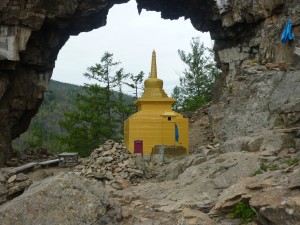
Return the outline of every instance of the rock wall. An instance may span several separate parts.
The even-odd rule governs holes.
[[[196,30],[203,31],[209,31],[215,42],[216,59],[223,73],[218,86],[215,98],[215,104],[211,109],[210,117],[217,140],[223,142],[225,147],[236,146],[236,142],[240,147],[231,147],[232,150],[251,149],[261,149],[263,145],[267,146],[275,138],[271,130],[276,126],[287,127],[299,126],[299,60],[299,56],[293,52],[298,52],[300,31],[300,7],[299,0],[248,0],[244,1],[232,0],[163,0],[137,0],[139,12],[143,9],[160,11],[163,19],[177,19],[182,16],[190,19]],[[58,0],[49,2],[42,0],[5,0],[0,3],[0,156],[0,167],[5,161],[5,156],[9,158],[9,152],[11,141],[25,131],[43,99],[43,94],[46,89],[53,70],[58,52],[71,35],[76,35],[83,31],[88,31],[105,25],[108,11],[114,4],[127,2],[129,0]],[[289,17],[294,23],[293,30],[296,38],[294,42],[284,45],[280,44],[280,35]],[[286,71],[264,71],[265,63],[279,63],[278,68]],[[281,147],[288,143],[291,135],[277,134],[281,143]],[[292,145],[300,144],[298,140],[293,139]],[[268,138],[264,138],[265,132],[269,132]]]
[[[83,31],[88,31],[106,24],[106,18],[109,10],[114,4],[129,1],[127,0],[56,0],[51,2],[43,0],[5,0],[0,2],[0,168],[4,164],[5,158],[9,158],[9,152],[11,148],[11,140],[17,137],[21,134],[26,131],[32,118],[37,111],[43,99],[43,94],[46,89],[54,68],[56,59],[59,51],[68,39],[70,35],[76,35]]]
[[[245,1],[241,4],[234,0],[227,6],[222,18],[222,27],[226,30],[237,29],[231,41],[216,39],[215,48],[220,65],[224,72],[222,81],[221,94],[214,99],[217,104],[210,108],[211,120],[216,137],[223,145],[223,151],[256,151],[263,150],[278,151],[285,147],[295,147],[300,150],[299,140],[300,114],[300,56],[298,52],[300,45],[300,1]],[[281,44],[281,35],[288,19],[292,20],[295,39],[285,44]],[[231,46],[223,43],[232,42]],[[232,40],[237,40],[234,44]]]
[[[139,7],[158,11],[162,11],[162,18],[176,19],[183,14],[186,18],[190,18],[193,25],[198,31],[210,31],[211,36],[215,41],[214,49],[216,54],[216,59],[223,72],[215,91],[214,104],[210,109],[210,120],[217,142],[221,142],[223,151],[253,151],[266,150],[277,151],[285,147],[295,147],[300,149],[299,133],[300,121],[300,10],[299,0],[268,0],[240,1],[234,0],[194,1],[158,2],[151,0],[137,0]],[[292,20],[295,40],[285,44],[281,44],[281,34],[289,18]],[[278,128],[291,128],[283,130]]]

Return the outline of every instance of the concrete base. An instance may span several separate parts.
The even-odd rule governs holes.
[[[164,154],[165,155],[183,155],[187,154],[186,148],[185,148],[182,146],[176,146],[160,145],[155,145],[152,149],[152,153],[150,154],[160,154],[163,150]]]
[[[152,153],[150,156],[150,161],[156,163],[169,163],[175,160],[179,160],[184,158],[185,157],[187,153],[185,148],[181,146],[174,146],[158,145],[154,145],[156,146],[152,148]]]

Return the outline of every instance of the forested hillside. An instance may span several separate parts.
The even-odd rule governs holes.
[[[37,114],[33,119],[27,132],[21,135],[20,138],[16,139],[13,143],[14,148],[21,150],[27,147],[32,147],[36,148],[43,147],[47,148],[50,151],[56,152],[61,150],[61,147],[55,136],[60,135],[64,132],[60,129],[59,123],[64,117],[64,112],[69,111],[75,109],[75,101],[77,93],[83,92],[83,88],[84,87],[66,83],[62,83],[51,79],[48,89],[45,93],[43,102]]]
[[[65,112],[77,111],[76,98],[77,94],[84,94],[85,91],[83,86],[79,86],[71,84],[59,82],[51,79],[48,89],[45,93],[43,102],[36,116],[32,120],[29,128],[27,132],[23,134],[13,142],[14,149],[18,150],[22,150],[28,147],[31,147],[37,149],[42,147],[46,149],[51,152],[60,152],[64,151],[66,146],[57,139],[67,133],[60,127],[59,122],[65,120]],[[124,100],[129,104],[133,104],[134,97],[124,94]],[[115,92],[114,97],[118,94]]]

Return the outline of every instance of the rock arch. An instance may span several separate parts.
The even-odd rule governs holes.
[[[0,167],[4,165],[5,157],[9,152],[11,145],[11,140],[25,132],[29,125],[31,119],[37,111],[43,99],[43,93],[46,89],[53,70],[58,52],[71,35],[76,35],[81,32],[88,31],[105,25],[108,12],[113,5],[129,2],[126,0],[57,0],[53,1],[39,0],[3,0],[0,4]],[[215,49],[218,62],[224,73],[219,86],[220,92],[216,99],[217,104],[215,108],[224,111],[222,115],[212,114],[212,120],[219,118],[214,127],[216,136],[223,142],[236,137],[232,135],[224,135],[226,123],[231,120],[226,119],[226,111],[223,106],[229,103],[229,108],[235,108],[240,99],[230,103],[227,102],[229,94],[228,87],[236,82],[237,77],[242,77],[241,66],[252,61],[261,64],[268,62],[285,61],[295,64],[292,54],[293,46],[289,48],[275,48],[279,44],[278,33],[282,28],[288,17],[295,21],[299,20],[299,0],[266,0],[244,1],[232,0],[136,0],[138,4],[138,10],[147,9],[161,12],[161,17],[165,19],[177,19],[182,16],[190,18],[193,25],[198,31],[209,31],[215,42]],[[297,105],[297,93],[289,93],[295,97]],[[242,116],[244,111],[239,111],[236,116]],[[299,21],[294,30],[299,31]],[[263,126],[256,129],[263,130]],[[236,91],[236,96],[241,92]],[[277,113],[287,113],[289,111]]]

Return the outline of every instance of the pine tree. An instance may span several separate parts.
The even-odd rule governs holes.
[[[195,38],[193,38],[190,44],[191,48],[191,52],[187,53],[182,50],[178,50],[179,57],[185,64],[187,68],[183,72],[180,78],[180,86],[176,86],[173,90],[172,97],[176,98],[178,101],[175,105],[175,109],[179,111],[193,111],[200,107],[203,104],[211,100],[212,96],[212,91],[211,93],[212,86],[215,80],[218,75],[218,70],[213,59],[213,51],[208,48],[204,47],[205,44],[201,43],[199,36]]]
[[[65,113],[66,119],[60,123],[61,127],[65,129],[68,133],[68,135],[60,138],[61,142],[65,144],[68,151],[74,151],[79,152],[83,156],[89,155],[92,150],[107,139],[118,139],[122,138],[122,131],[123,121],[132,111],[132,107],[129,107],[122,91],[122,85],[129,74],[125,74],[123,68],[119,68],[120,62],[113,62],[113,53],[105,52],[99,63],[97,63],[93,66],[89,67],[84,75],[86,77],[97,82],[96,84],[85,84],[84,88],[85,92],[82,94],[78,94],[76,100],[77,110]]]
[[[140,73],[136,75],[130,74],[130,77],[133,82],[134,83],[129,85],[129,86],[135,89],[135,99],[138,99],[138,90],[140,89],[139,86],[142,82],[145,74],[144,73],[143,71],[140,71]]]

